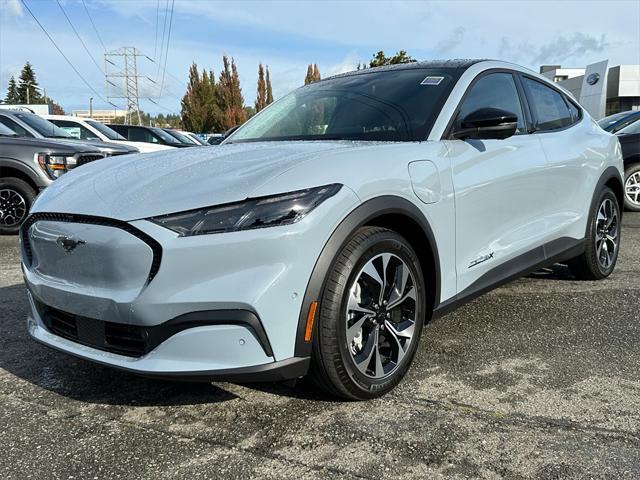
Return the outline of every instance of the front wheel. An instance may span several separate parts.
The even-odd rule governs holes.
[[[621,235],[621,222],[620,208],[617,197],[610,188],[605,187],[601,192],[593,210],[590,212],[589,223],[585,240],[585,252],[569,262],[569,267],[578,279],[591,280],[598,280],[608,277],[615,267],[618,257]]]
[[[624,205],[626,209],[631,211],[640,212],[640,162],[629,166],[625,171],[625,198]]]
[[[0,235],[15,234],[18,232],[20,226],[27,216],[32,203],[36,195],[36,191],[27,183],[21,179],[10,177],[0,178]]]
[[[328,275],[319,307],[318,322],[313,341],[313,357],[312,376],[319,385],[334,395],[349,399],[362,400],[381,396],[396,386],[408,370],[416,351],[424,322],[426,301],[424,280],[418,258],[411,246],[403,237],[392,231],[377,227],[365,227],[358,230],[337,256]]]

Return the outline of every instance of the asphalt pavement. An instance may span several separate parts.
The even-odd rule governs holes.
[[[27,304],[15,237],[0,237],[0,479],[174,479],[266,478],[270,479],[379,478],[640,478],[640,214],[626,213],[618,268],[608,280],[597,282],[575,281],[564,266],[555,266],[487,294],[459,310],[426,326],[416,359],[406,379],[390,394],[373,402],[337,402],[303,381],[294,387],[279,385],[190,384],[149,380],[88,363],[38,345],[29,338],[25,326]]]

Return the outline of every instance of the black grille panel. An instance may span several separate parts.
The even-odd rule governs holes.
[[[21,226],[20,234],[26,263],[30,266],[33,258],[33,254],[29,240],[28,232],[31,226],[38,221],[51,221],[73,223],[90,224],[118,228],[138,238],[150,246],[153,252],[153,256],[152,263],[147,282],[151,282],[157,273],[160,267],[162,256],[162,247],[157,241],[145,233],[126,222],[102,217],[59,213],[36,213],[29,216]]]
[[[96,155],[92,154],[90,155],[83,155],[78,158],[76,162],[76,166],[78,167],[85,164],[92,162],[96,160],[102,159],[105,157],[102,155]]]
[[[131,357],[139,357],[149,352],[148,333],[146,328],[130,325],[103,321],[71,314],[39,304],[41,317],[46,327],[51,333],[83,345],[109,352]]]

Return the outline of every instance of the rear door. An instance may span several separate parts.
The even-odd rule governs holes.
[[[482,108],[500,108],[518,116],[518,129],[516,135],[504,140],[448,140],[450,153],[456,210],[456,263],[459,294],[469,294],[508,275],[511,270],[520,266],[522,259],[509,262],[526,253],[525,262],[543,261],[544,218],[549,208],[549,192],[545,185],[547,174],[547,163],[538,138],[528,133],[528,112],[521,87],[514,72],[500,70],[485,72],[475,79],[464,96],[453,122],[454,127],[468,114]]]
[[[603,167],[592,159],[599,157],[591,152],[599,151],[602,135],[592,135],[591,128],[597,128],[589,122],[585,125],[580,125],[583,116],[580,108],[562,92],[539,80],[522,74],[522,82],[531,112],[533,136],[539,139],[549,165],[549,172],[544,181],[548,196],[552,200],[545,223],[545,229],[548,234],[548,240],[563,238],[583,239],[586,222],[585,216],[592,199],[593,189]],[[600,162],[604,163],[605,159],[600,156]],[[548,256],[552,256],[554,252],[548,252]]]

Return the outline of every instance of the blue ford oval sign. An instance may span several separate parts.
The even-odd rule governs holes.
[[[600,77],[601,76],[597,73],[593,73],[589,75],[586,80],[589,85],[594,85],[599,81]]]

